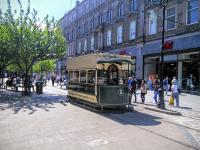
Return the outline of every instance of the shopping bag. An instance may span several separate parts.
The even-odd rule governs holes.
[[[170,97],[169,101],[169,105],[174,105],[174,99],[171,95]]]

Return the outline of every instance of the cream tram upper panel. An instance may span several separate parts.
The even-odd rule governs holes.
[[[88,69],[94,69],[99,68],[99,64],[97,63],[112,63],[116,61],[121,62],[131,62],[131,58],[130,56],[120,55],[104,53],[94,53],[86,55],[70,58],[68,58],[67,65],[69,70],[73,70]],[[128,67],[123,65],[125,64],[122,65],[123,69],[127,68]]]

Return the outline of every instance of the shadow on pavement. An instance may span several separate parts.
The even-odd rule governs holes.
[[[191,110],[193,109],[189,107],[184,107],[180,106],[176,108],[184,109]]]
[[[15,114],[18,114],[20,110],[21,111],[28,112],[28,114],[32,114],[40,109],[42,109],[47,112],[51,110],[49,109],[53,109],[55,108],[55,104],[62,104],[66,106],[63,102],[66,98],[66,96],[51,94],[44,94],[40,95],[34,94],[32,96],[28,97],[19,96],[19,95],[12,93],[6,95],[4,92],[4,94],[0,93],[0,111],[3,111],[9,109],[13,110],[14,115]]]
[[[148,126],[152,126],[159,125],[161,122],[157,120],[161,119],[161,118],[148,114],[136,111],[133,112],[128,112],[121,114],[105,113],[104,114],[98,113],[98,114],[103,116],[109,119],[111,119],[121,124],[126,125],[131,125]]]

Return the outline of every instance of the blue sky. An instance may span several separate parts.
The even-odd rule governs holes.
[[[65,13],[66,12],[71,9],[75,6],[76,0],[30,0],[31,2],[31,8],[35,8],[38,12],[38,16],[42,19],[43,18],[48,14],[50,16],[54,16],[55,19],[58,20],[62,17]],[[4,12],[6,10],[7,6],[7,0],[0,0],[0,9]],[[12,3],[13,8],[17,9],[15,10],[19,9],[17,2],[17,0],[11,0],[11,5]],[[24,7],[25,10],[27,5],[27,0],[21,0],[22,3]]]

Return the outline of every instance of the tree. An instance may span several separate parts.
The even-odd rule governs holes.
[[[25,85],[25,95],[28,92],[29,76],[31,70],[34,64],[39,61],[51,58],[52,59],[57,58],[63,55],[66,49],[66,44],[65,39],[62,35],[61,29],[59,27],[58,22],[53,19],[55,18],[49,19],[48,15],[41,21],[37,16],[37,12],[34,8],[32,12],[30,10],[30,0],[28,0],[28,5],[26,10],[23,9],[22,5],[20,0],[18,2],[20,8],[20,12],[18,14],[12,10],[10,0],[8,0],[8,7],[6,12],[0,16],[0,24],[5,26],[7,32],[8,32],[9,40],[4,43],[3,47],[10,47],[11,44],[13,46],[9,49],[11,53],[10,54],[13,62],[20,70],[24,74],[25,80],[24,87]]]
[[[33,72],[36,73],[40,73],[44,71],[44,72],[49,71],[51,72],[55,70],[55,60],[43,60],[45,61],[40,61],[36,63],[33,67]]]
[[[3,81],[3,71],[11,62],[11,58],[10,60],[12,45],[10,44],[11,42],[11,36],[9,31],[6,26],[7,25],[1,24],[0,25],[0,73]]]

